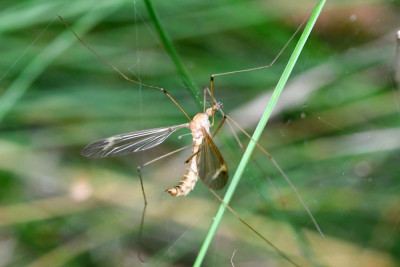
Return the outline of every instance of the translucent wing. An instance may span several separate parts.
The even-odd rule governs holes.
[[[227,167],[223,158],[213,141],[209,134],[204,131],[205,138],[200,146],[198,155],[197,156],[197,163],[199,175],[200,179],[208,186],[213,189],[218,190],[223,188],[226,184],[228,180],[228,172]]]
[[[145,130],[133,132],[117,135],[96,141],[88,145],[82,150],[81,154],[86,157],[97,158],[101,157],[118,156],[124,155],[140,151],[143,151],[154,147],[160,144],[174,132],[179,129],[183,128],[188,127],[188,123],[179,125]]]

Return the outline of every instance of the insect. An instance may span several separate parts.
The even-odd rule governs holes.
[[[210,134],[210,125],[209,117],[213,115],[213,112],[219,109],[221,104],[217,103],[211,108],[206,109],[203,113],[199,113],[188,123],[172,126],[139,131],[117,135],[96,141],[88,145],[83,149],[81,154],[86,157],[94,158],[125,155],[131,153],[148,150],[162,143],[174,132],[183,128],[189,128],[193,137],[192,154],[186,162],[188,164],[187,169],[182,179],[177,186],[172,187],[166,190],[171,196],[186,196],[194,187],[198,177],[210,188],[218,190],[223,188],[226,184],[228,180],[228,172],[227,167],[223,158],[217,147],[214,143]],[[142,179],[139,167],[138,169],[140,179]]]
[[[206,109],[204,106],[203,113],[197,114],[192,120],[187,114],[169,93],[164,89],[160,87],[145,84],[129,78],[110,63],[99,55],[93,50],[75,34],[67,24],[63,21],[66,26],[71,30],[80,42],[105,63],[117,72],[121,76],[128,81],[147,87],[156,89],[162,91],[182,112],[187,117],[190,122],[174,126],[158,128],[133,132],[114,136],[97,141],[90,144],[83,149],[82,154],[87,157],[97,157],[118,156],[146,150],[154,147],[162,143],[174,132],[183,128],[189,128],[193,137],[192,153],[186,162],[188,166],[184,177],[179,184],[166,190],[170,194],[174,196],[183,196],[188,194],[193,189],[198,177],[211,189],[220,189],[224,187],[228,180],[228,171],[224,159],[212,139],[216,134],[226,119],[231,120],[236,126],[236,124],[230,117],[225,116],[213,134],[210,133],[210,127],[214,125],[214,113],[222,108],[220,103],[214,103],[213,90],[213,77],[270,67],[286,46],[282,50],[270,65],[252,69],[216,74],[211,76],[211,107]],[[145,166],[165,156],[163,156],[138,167],[138,171],[142,189],[145,205],[142,217],[141,231],[143,225],[144,215],[146,208],[147,202],[143,187],[142,175],[140,169]],[[218,197],[217,197],[242,222],[254,232],[265,240],[269,244],[271,244],[250,226],[246,223],[225,203]],[[273,159],[267,152],[261,149],[269,158]],[[274,164],[278,167],[279,171],[283,173],[275,161],[273,160]],[[172,154],[181,150],[181,149],[168,153],[168,155]],[[283,252],[279,254],[286,258]],[[210,124],[209,117],[213,118]],[[206,89],[203,94],[206,96]],[[239,128],[241,131],[245,132],[243,129]],[[276,250],[280,250],[272,245]]]

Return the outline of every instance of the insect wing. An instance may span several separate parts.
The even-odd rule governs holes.
[[[174,132],[179,129],[183,128],[188,127],[188,123],[179,125],[138,131],[117,135],[96,141],[88,145],[82,150],[81,154],[86,157],[96,158],[114,156],[119,156],[128,154],[149,149],[154,147],[160,144]]]
[[[228,172],[227,167],[224,160],[222,156],[209,134],[204,131],[205,138],[200,146],[198,155],[197,156],[197,163],[199,175],[200,179],[208,186],[212,189],[218,190],[223,188],[226,184],[228,180]]]

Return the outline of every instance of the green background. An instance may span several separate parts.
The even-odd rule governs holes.
[[[168,53],[164,50],[142,1],[2,1],[0,11],[0,266],[137,266],[137,237],[143,204],[136,168],[141,164],[191,142],[191,136],[177,137],[186,131],[173,135],[162,145],[147,152],[125,157],[94,160],[81,157],[80,150],[89,142],[119,133],[184,123],[186,119],[168,98],[156,90],[131,84],[125,81],[80,44],[55,15],[60,14],[94,50],[131,77],[167,89],[191,116],[200,111],[177,72]],[[314,215],[326,237],[321,238],[295,195],[265,155],[256,151],[230,204],[244,219],[299,264],[329,266],[397,266],[400,261],[399,209],[400,173],[399,87],[395,77],[396,47],[395,32],[400,29],[400,6],[397,1],[328,1],[265,130],[260,142],[274,157],[295,185]],[[261,66],[270,63],[315,5],[314,1],[153,1],[154,6],[179,55],[199,89],[209,85],[210,74]],[[161,160],[144,168],[144,184],[149,203],[142,240],[142,257],[152,266],[187,266],[193,263],[219,203],[200,181],[186,198],[171,198],[164,190],[178,183],[185,171],[184,163],[191,151],[187,151]],[[271,69],[215,78],[215,98],[223,103],[225,111],[252,133],[294,46],[293,41]],[[231,259],[235,266],[285,266],[289,264],[245,227],[230,212],[226,214],[205,259],[205,266],[231,266]],[[226,124],[215,139],[232,175],[242,153]],[[247,144],[247,138],[239,133],[240,140]]]

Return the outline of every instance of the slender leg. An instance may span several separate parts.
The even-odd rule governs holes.
[[[205,86],[204,90],[203,105],[203,113],[207,112],[206,111],[206,97],[207,89]]]
[[[142,213],[140,225],[138,237],[137,241],[138,245],[138,256],[139,260],[143,263],[145,263],[146,262],[142,259],[141,252],[142,247],[141,244],[141,240],[143,231],[144,221],[146,211],[147,207],[147,200],[144,188],[142,176],[141,171],[142,166],[138,166],[138,168],[137,169],[140,181],[143,198],[144,202],[144,205]]]
[[[399,88],[400,90],[400,29],[396,34],[396,46],[395,59],[393,64],[394,74],[394,78],[397,83],[398,90]]]
[[[249,224],[236,212],[226,203],[223,200],[213,189],[209,188],[209,189],[214,196],[234,215],[237,219],[245,225],[254,233],[275,250],[275,252],[287,260],[295,266],[299,266],[299,265],[295,263],[292,259],[270,241],[267,239]]]
[[[138,166],[137,169],[140,181],[141,188],[144,202],[144,207],[142,213],[137,243],[138,242],[139,245],[138,252],[138,257],[140,261],[144,263],[145,261],[142,259],[141,254],[141,244],[140,244],[142,236],[144,223],[144,220],[147,207],[147,200],[144,188],[141,169],[147,166],[156,161],[164,158],[183,150],[191,146],[192,145],[188,145],[188,146],[183,147],[156,158],[150,161]]]
[[[228,120],[226,121],[228,125],[228,126],[230,129],[242,151],[245,151],[245,149],[242,143],[238,137],[238,136],[232,126],[231,122]],[[280,201],[281,201],[283,207],[284,205],[285,207],[285,202],[281,192],[279,189],[268,175],[266,177],[269,182],[274,188],[278,193]],[[217,133],[224,122],[225,122],[226,118],[225,113],[221,110],[223,109],[219,109],[219,112],[224,116],[223,119],[217,129],[214,133],[212,137],[214,138],[214,137]],[[263,169],[258,163],[254,162],[253,163],[259,170],[263,171]],[[207,92],[210,94],[210,91]]]
[[[270,246],[280,255],[287,260],[293,264],[293,265],[298,266],[292,259],[270,241],[267,239],[250,225],[236,212],[226,203],[223,200],[213,189],[209,188],[209,189],[214,196],[234,215],[237,219],[247,227],[254,233]],[[219,111],[223,114],[223,119],[222,119],[214,133],[213,132],[212,138],[214,138],[219,131],[223,124],[226,120],[227,119],[231,118],[224,114],[222,110]],[[236,134],[233,130],[231,125],[230,125],[229,121],[227,121],[231,128],[241,148],[244,149],[243,145],[242,144]]]
[[[210,77],[210,83],[211,107],[214,107],[214,101],[215,103],[214,94],[214,78],[218,76],[222,76],[252,71],[268,68],[272,66],[284,51],[287,47],[289,44],[297,34],[305,23],[311,14],[311,12],[302,22],[290,39],[289,39],[277,55],[271,62],[270,64],[258,67],[227,72],[211,74]],[[214,123],[214,110],[212,110],[212,126]]]
[[[219,130],[225,120],[228,119],[228,125],[230,125],[231,130],[239,144],[242,149],[244,148],[232,127],[229,122],[231,122],[242,132],[251,140],[256,143],[256,146],[270,159],[273,164],[278,170],[295,193],[301,203],[310,217],[321,236],[324,237],[324,235],[317,222],[311,212],[309,208],[294,185],[288,177],[283,171],[277,162],[261,145],[254,141],[254,140],[237,122],[227,115],[220,109],[221,114],[225,117],[223,119],[217,128],[216,132],[211,136],[214,137]],[[267,176],[268,179],[274,186],[277,190],[277,188],[270,178]],[[279,190],[278,191],[281,198],[282,203],[284,203],[283,199]]]
[[[200,150],[198,150],[198,151],[190,155],[189,157],[185,162],[185,164],[189,163],[190,160],[200,152]]]
[[[223,119],[222,119],[214,133],[213,132],[212,138],[214,138],[222,126],[226,119],[226,116],[224,115]]]
[[[127,76],[116,67],[110,62],[100,55],[94,50],[84,41],[76,34],[65,20],[59,15],[58,16],[59,18],[62,22],[74,35],[86,48],[98,58],[106,64],[123,78],[129,82],[137,84],[142,86],[159,90],[163,92],[181,111],[191,122],[191,118],[188,115],[172,96],[167,92],[164,88],[146,84],[132,79]]]
[[[272,61],[270,64],[258,67],[246,69],[239,70],[227,72],[220,73],[214,74],[211,75],[210,83],[212,99],[213,97],[213,87],[214,77],[221,76],[229,75],[237,73],[247,72],[261,69],[265,69],[271,67],[285,50],[289,44],[297,34],[308,19],[310,15],[304,19],[298,28],[292,36],[286,43],[277,55]]]
[[[210,80],[210,88],[211,94],[210,92],[211,97],[211,101],[212,113],[212,121],[211,125],[214,125],[214,116],[215,118],[214,112],[214,108],[213,110],[214,104],[214,78],[215,74],[211,75]]]
[[[227,115],[224,116],[230,121],[241,131],[251,140],[256,143],[256,145],[260,151],[261,151],[270,159],[274,166],[278,169],[279,173],[283,176],[286,181],[290,186],[295,193],[301,203],[306,211],[313,222],[316,228],[322,237],[324,237],[324,235],[317,222],[311,212],[309,208],[294,185],[288,177],[283,171],[277,162],[261,145],[254,141],[254,140],[237,122]]]
[[[228,210],[242,223],[271,247],[280,255],[284,258],[290,262],[295,266],[299,266],[292,259],[265,237],[249,224],[236,212],[226,203],[223,200],[214,190],[209,187],[208,187],[211,192]],[[212,136],[212,138],[214,138],[228,117],[227,115],[224,115],[223,119],[222,119],[217,128]],[[187,161],[188,162],[193,156],[197,154],[198,153],[193,153]],[[241,146],[242,148],[242,146],[239,140],[240,147]]]

